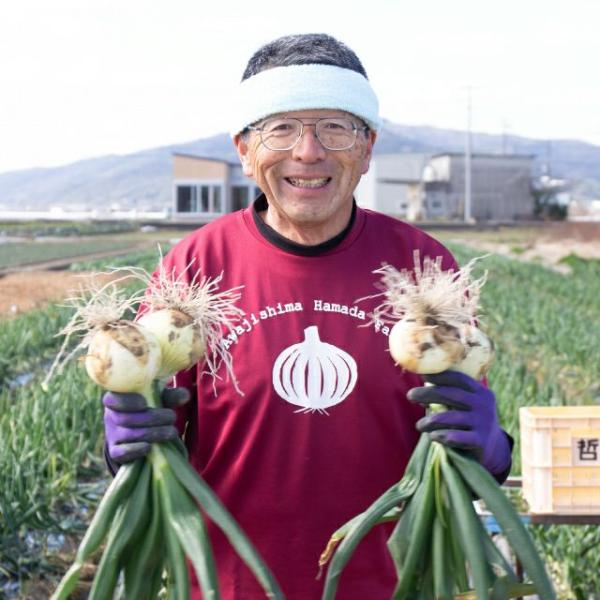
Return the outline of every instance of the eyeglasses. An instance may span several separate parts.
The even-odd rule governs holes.
[[[259,132],[262,143],[270,150],[277,151],[291,150],[299,141],[303,135],[304,127],[314,126],[316,137],[325,149],[336,151],[347,150],[353,147],[356,141],[358,131],[368,131],[368,126],[358,126],[352,120],[345,118],[318,118],[315,123],[305,123],[300,119],[289,117],[281,117],[265,120],[261,126],[249,126],[248,129]]]

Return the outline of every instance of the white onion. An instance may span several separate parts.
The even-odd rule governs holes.
[[[492,342],[485,333],[475,326],[468,326],[465,331],[466,345],[466,355],[461,361],[451,367],[452,369],[462,372],[475,379],[479,380],[483,378],[487,372],[492,362],[494,355],[494,346]]]
[[[420,374],[435,374],[449,369],[461,371],[476,379],[483,377],[490,365],[493,357],[493,344],[484,333],[471,324],[475,322],[480,291],[485,282],[485,276],[474,280],[470,274],[477,259],[473,259],[458,271],[444,270],[442,256],[434,258],[425,255],[421,264],[419,250],[414,251],[414,268],[399,271],[390,265],[384,265],[374,272],[382,275],[384,301],[374,309],[374,318],[385,321],[397,320],[392,328],[389,338],[390,353],[398,365],[409,371]]]
[[[467,325],[460,330],[442,323],[428,324],[409,315],[395,324],[390,332],[389,341],[390,352],[396,363],[408,371],[420,374],[435,374],[448,369],[460,371],[476,379],[481,379],[488,370],[494,355],[494,349],[491,340],[477,327]],[[429,319],[435,323],[435,319]]]
[[[456,331],[450,332],[443,330],[437,325],[428,325],[421,319],[414,318],[409,315],[395,324],[390,332],[389,341],[390,352],[397,365],[411,372],[422,374],[429,374],[441,372],[449,368],[456,362],[462,359],[464,352],[464,347]]]
[[[198,362],[204,354],[206,349],[205,341],[192,317],[180,311],[173,309],[164,309],[145,313],[137,322],[156,337],[160,346],[162,358],[160,370],[158,374],[158,378],[167,378],[178,372],[189,368]]]
[[[88,347],[88,351],[85,360],[85,365],[88,375],[103,388],[115,392],[135,392],[146,393],[159,369],[161,356],[158,342],[154,335],[136,324],[128,321],[120,321],[115,324],[99,330],[94,335]]]

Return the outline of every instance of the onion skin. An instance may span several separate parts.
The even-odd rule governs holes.
[[[162,358],[161,367],[157,377],[162,379],[167,378],[178,372],[189,368],[196,364],[204,355],[206,348],[206,343],[194,322],[193,318],[183,312],[173,309],[165,309],[143,314],[137,323],[153,334],[156,338],[160,346]]]
[[[452,366],[453,370],[462,372],[476,380],[480,380],[485,376],[491,365],[495,354],[494,345],[492,341],[485,333],[475,326],[469,326],[466,330],[466,354],[462,361]]]
[[[134,392],[145,393],[148,389],[156,375],[160,366],[161,357],[159,344],[153,334],[144,330],[136,324],[126,321],[120,321],[113,325],[107,326],[96,333],[88,347],[88,351],[85,361],[86,370],[91,379],[105,389],[116,392]]]
[[[430,317],[418,318],[408,316],[397,322],[392,328],[389,338],[389,347],[391,355],[397,364],[408,371],[419,374],[435,374],[449,369],[462,372],[477,380],[483,378],[491,363],[494,355],[494,349],[491,340],[477,327],[467,325],[461,330]]]
[[[420,374],[432,374],[441,372],[448,369],[463,358],[465,354],[465,349],[457,329],[429,318],[417,319],[409,316],[397,322],[392,328],[389,338],[389,347],[391,355],[397,364],[408,371]]]

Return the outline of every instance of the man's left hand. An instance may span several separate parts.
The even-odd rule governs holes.
[[[471,451],[483,466],[492,474],[504,473],[511,465],[511,445],[508,437],[500,427],[497,416],[495,397],[492,391],[477,381],[462,373],[454,371],[445,371],[438,374],[424,376],[425,381],[435,385],[413,388],[408,393],[409,400],[427,406],[434,404],[441,404],[448,407],[447,411],[426,416],[417,422],[417,429],[422,432],[428,432],[432,439],[448,446]]]

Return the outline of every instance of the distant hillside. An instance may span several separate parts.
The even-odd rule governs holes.
[[[0,174],[0,210],[7,210],[18,206],[20,210],[43,210],[52,206],[59,206],[73,210],[83,210],[92,208],[100,203],[105,206],[117,203],[123,208],[136,208],[142,210],[162,209],[170,200],[172,185],[172,152],[184,152],[218,158],[232,159],[236,157],[230,138],[226,133],[216,136],[187,143],[172,145],[125,155],[112,155],[84,160],[58,167],[21,170]]]
[[[159,210],[171,201],[172,153],[181,152],[226,159],[237,158],[228,134],[219,135],[186,143],[176,144],[125,155],[111,155],[80,161],[59,167],[22,170],[0,174],[0,211],[17,207],[21,210],[43,210],[55,205],[72,210],[92,208],[99,205],[108,206],[117,203],[123,208],[136,208],[140,210]],[[507,152],[536,155],[537,169],[550,158],[552,175],[573,180],[575,195],[600,199],[600,147],[574,140],[538,140],[519,137],[473,133],[473,152],[501,153],[503,144]],[[463,151],[465,132],[424,126],[408,126],[386,122],[375,147],[375,153]]]

